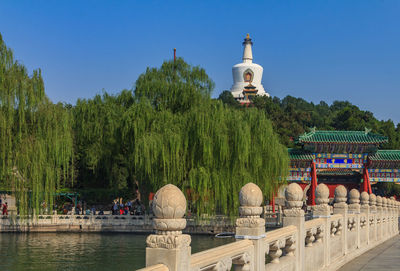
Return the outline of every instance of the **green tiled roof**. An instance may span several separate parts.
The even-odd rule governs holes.
[[[314,158],[313,154],[309,152],[299,149],[290,148],[288,149],[289,157],[292,160],[313,160]]]
[[[388,138],[384,136],[377,134],[372,133],[368,130],[362,131],[316,131],[315,129],[310,132],[302,135],[297,139],[297,143],[339,143],[362,144],[380,144],[388,142]]]
[[[379,150],[374,154],[369,156],[369,159],[372,161],[400,161],[400,150]]]

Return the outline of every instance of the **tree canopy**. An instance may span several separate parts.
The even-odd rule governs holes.
[[[15,193],[20,212],[25,213],[30,209],[39,209],[39,205],[44,201],[51,205],[56,188],[65,185],[66,180],[73,181],[73,138],[71,126],[72,116],[69,111],[61,104],[52,104],[45,95],[43,82],[40,70],[35,70],[30,77],[25,67],[14,60],[13,53],[5,44],[0,34],[0,141],[2,145],[0,149],[0,173],[1,187]]]
[[[214,84],[202,68],[189,66],[181,58],[175,62],[171,61],[163,63],[162,67],[149,69],[137,79],[135,86],[134,95],[127,90],[116,96],[103,95],[91,100],[79,100],[74,110],[77,152],[79,159],[79,172],[84,175],[86,181],[93,179],[92,185],[99,185],[98,181],[105,186],[133,187],[137,185],[145,192],[155,191],[167,183],[176,184],[184,190],[192,202],[194,209],[200,212],[235,212],[238,205],[237,195],[242,185],[251,181],[263,187],[267,194],[284,181],[288,168],[288,158],[286,148],[279,142],[279,138],[273,131],[271,122],[255,108],[247,110],[235,110],[209,97]]]

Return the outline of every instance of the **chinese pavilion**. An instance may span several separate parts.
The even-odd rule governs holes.
[[[314,129],[310,132],[299,136],[296,141],[297,148],[289,149],[290,165],[289,182],[298,182],[303,189],[309,188],[308,204],[314,205],[315,189],[318,183],[324,183],[330,188],[330,197],[334,197],[334,189],[339,185],[343,185],[350,189],[355,188],[372,193],[372,187],[370,186],[380,182],[395,182],[400,184],[400,150],[380,150],[379,148],[388,141],[388,137],[373,133],[367,129],[364,131],[318,131]]]

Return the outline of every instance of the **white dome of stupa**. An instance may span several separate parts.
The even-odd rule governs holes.
[[[252,42],[248,33],[243,43],[244,47],[243,56],[243,62],[233,66],[232,71],[233,79],[234,83],[230,90],[234,98],[242,103],[246,103],[250,102],[249,96],[250,97],[255,95],[260,96],[270,96],[264,89],[261,82],[262,80],[263,70],[262,66],[252,62],[253,58],[252,53]]]

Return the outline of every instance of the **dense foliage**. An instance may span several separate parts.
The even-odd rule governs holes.
[[[376,119],[372,113],[368,111],[364,111],[347,101],[335,101],[330,105],[323,101],[318,104],[308,102],[301,98],[297,98],[290,96],[281,99],[274,97],[256,97],[254,100],[254,106],[264,112],[273,123],[274,129],[280,136],[281,142],[290,148],[294,143],[293,139],[299,135],[309,131],[310,128],[315,127],[319,130],[363,130],[366,128],[372,129],[373,132],[385,135],[389,137],[389,143],[382,147],[385,149],[400,149],[400,124],[394,125],[392,120],[385,121]],[[229,91],[224,91],[219,98],[223,102],[236,108],[238,106],[237,102],[231,99],[231,95]]]
[[[313,127],[319,130],[364,130],[365,128],[372,129],[373,132],[388,136],[389,142],[381,147],[384,149],[400,149],[400,124],[395,125],[392,120],[379,120],[374,117],[373,113],[361,110],[356,106],[347,101],[335,101],[330,105],[323,101],[318,104],[308,102],[301,98],[297,98],[290,96],[281,99],[274,97],[255,97],[253,106],[264,112],[273,123],[274,131],[279,134],[281,143],[292,148],[295,144],[294,139],[299,135],[309,131]],[[380,183],[378,187],[382,195],[389,196],[396,195],[400,198],[400,185],[389,183]],[[240,107],[239,103],[235,101],[229,91],[223,91],[219,97],[224,103],[234,108]]]
[[[175,62],[166,62],[158,69],[149,69],[138,78],[134,95],[129,91],[124,91],[115,96],[97,96],[92,100],[79,100],[74,110],[79,179],[84,187],[91,187],[133,188],[138,185],[142,193],[146,194],[168,183],[176,184],[186,192],[193,205],[193,209],[200,212],[235,212],[238,202],[237,194],[242,185],[251,181],[260,185],[267,195],[281,183],[287,173],[288,161],[286,148],[279,143],[279,138],[274,133],[270,121],[256,109],[237,110],[209,98],[214,85],[202,68],[189,66],[180,58]]]
[[[0,34],[0,140],[1,144],[0,151],[0,172],[1,188],[16,193],[20,212],[25,214],[28,210],[39,209],[40,204],[44,201],[51,206],[55,189],[66,184],[66,180],[73,180],[73,139],[71,126],[72,116],[69,111],[61,104],[53,104],[49,101],[44,92],[44,86],[40,70],[35,70],[32,76],[28,75],[25,67],[14,60],[12,51],[6,47]]]

